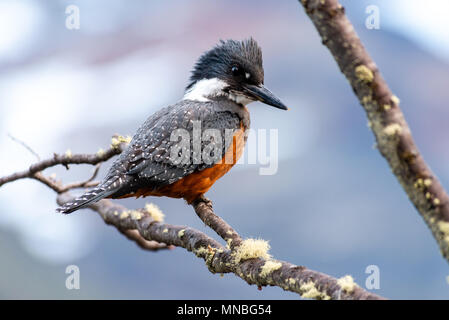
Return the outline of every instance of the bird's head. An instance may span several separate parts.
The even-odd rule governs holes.
[[[193,69],[189,84],[186,89],[185,99],[201,101],[207,101],[214,98],[224,96],[233,101],[239,104],[244,105],[254,101],[259,101],[277,108],[287,110],[287,108],[279,99],[264,86],[264,72],[262,62],[262,52],[256,41],[252,38],[242,41],[236,41],[232,40],[222,41],[216,46],[202,55],[197,62]]]

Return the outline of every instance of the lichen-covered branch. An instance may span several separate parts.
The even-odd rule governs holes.
[[[264,286],[276,286],[301,295],[305,298],[322,299],[382,299],[382,298],[357,286],[349,276],[338,279],[333,278],[328,275],[286,262],[275,260],[268,253],[268,246],[265,241],[252,239],[242,240],[235,231],[213,212],[210,202],[204,198],[197,201],[193,205],[195,209],[202,218],[213,229],[223,234],[223,238],[230,239],[227,231],[232,230],[235,237],[240,238],[240,244],[233,247],[224,246],[200,231],[189,227],[172,225],[164,223],[160,220],[160,214],[154,212],[148,207],[137,210],[130,210],[109,200],[102,200],[88,207],[97,212],[107,224],[115,226],[119,230],[127,234],[132,234],[131,240],[141,243],[144,241],[163,246],[175,246],[184,248],[193,253],[204,260],[209,270],[213,273],[233,273],[250,284],[256,285],[260,288]],[[59,195],[57,200],[60,205],[74,199],[67,192]]]
[[[436,177],[425,162],[413,140],[409,127],[406,122],[399,106],[399,99],[392,93],[377,67],[362,44],[352,25],[344,13],[344,9],[337,0],[301,0],[302,5],[321,36],[323,44],[327,46],[337,63],[341,71],[345,75],[358,99],[365,110],[369,121],[369,126],[375,135],[378,150],[387,161],[391,169],[412,202],[431,230],[440,247],[443,256],[449,261],[449,199],[448,195]]]

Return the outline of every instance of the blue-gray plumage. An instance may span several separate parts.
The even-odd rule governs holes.
[[[70,213],[102,198],[115,198],[152,195],[183,198],[190,202],[208,190],[213,183],[230,169],[237,159],[231,164],[224,164],[223,157],[230,151],[235,153],[236,141],[231,137],[242,139],[237,151],[240,155],[246,140],[246,131],[250,125],[249,113],[245,105],[253,101],[258,100],[282,109],[287,109],[274,95],[263,86],[262,52],[253,38],[242,42],[230,40],[221,43],[200,57],[192,73],[191,82],[187,87],[184,99],[173,105],[163,108],[148,118],[136,132],[129,145],[113,163],[106,176],[98,187],[92,189],[73,201],[58,208],[59,212]],[[197,121],[201,127],[201,133],[208,129],[214,129],[220,136],[200,141],[200,150],[220,150],[219,154],[213,154],[214,162],[198,161],[193,157],[195,153],[194,125]],[[178,145],[180,140],[174,140],[172,134],[178,130],[182,130],[190,136],[187,161],[173,162],[172,149]],[[231,139],[227,139],[230,131]]]

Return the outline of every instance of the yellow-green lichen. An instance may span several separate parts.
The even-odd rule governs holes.
[[[178,237],[181,238],[183,237],[185,233],[185,229],[183,229],[178,232]]]
[[[328,300],[331,298],[326,293],[319,291],[316,287],[314,282],[312,281],[308,281],[308,282],[301,285],[300,287],[301,293],[302,291],[301,296],[304,298],[317,299]]]
[[[368,82],[372,82],[374,78],[373,72],[366,66],[364,65],[360,65],[355,68],[355,74],[358,79],[364,81]]]
[[[125,219],[129,217],[129,212],[127,211],[123,211],[120,215],[120,219]]]
[[[432,183],[432,180],[428,178],[426,180],[425,178],[423,182],[426,187],[430,187]]]
[[[96,154],[99,158],[100,157],[104,156],[105,152],[101,147],[97,152]]]
[[[164,230],[163,228],[163,233],[168,233],[168,229],[166,227]]]
[[[270,247],[267,241],[260,239],[246,239],[237,247],[233,253],[234,257],[234,263],[238,263],[245,260],[253,258],[262,258],[267,260],[270,259],[270,255],[268,253]]]
[[[364,105],[367,104],[372,101],[372,97],[369,95],[367,96],[363,96],[362,98],[362,102]]]
[[[357,285],[354,281],[352,277],[353,276],[347,275],[343,277],[342,277],[337,280],[337,284],[341,287],[342,290],[348,293],[351,293]]]
[[[446,235],[449,235],[449,222],[443,221],[439,221],[438,224],[438,226],[441,232]]]
[[[207,247],[206,262],[205,260],[206,264],[210,270],[212,270],[211,267],[213,259],[215,255],[217,249],[212,247],[209,244]],[[223,264],[221,261],[220,264]]]
[[[114,136],[111,140],[111,146],[112,148],[116,148],[122,143],[130,143],[132,138],[129,136],[123,137],[125,136]]]
[[[163,222],[164,220],[164,216],[165,216],[159,208],[155,204],[151,203],[145,205],[145,209],[154,221],[159,222]]]
[[[122,212],[121,211],[119,218],[122,219],[130,218],[134,220],[139,220],[143,217],[142,213],[136,210],[127,210]],[[115,210],[113,214],[116,216],[120,213],[116,212]]]
[[[200,247],[196,249],[195,248],[194,253],[198,256],[207,256],[208,253],[209,255],[209,251],[208,248],[204,247]]]
[[[384,106],[383,104],[383,108],[386,112],[387,111],[391,109],[391,105],[387,104],[385,104]]]
[[[136,210],[132,210],[130,213],[132,219],[135,220],[140,220],[142,217],[142,213]]]
[[[260,275],[261,277],[265,277],[267,276],[274,271],[275,271],[281,268],[282,267],[282,263],[273,261],[271,260],[267,260],[263,266],[262,266]]]
[[[383,133],[387,135],[388,136],[393,136],[401,133],[402,131],[402,127],[397,123],[393,123],[387,126],[383,129]]]
[[[439,221],[438,224],[439,229],[443,234],[443,238],[446,243],[449,243],[449,222],[443,221]]]
[[[72,158],[72,152],[69,148],[65,153],[65,157],[69,159]]]
[[[424,187],[424,180],[421,178],[419,178],[415,181],[414,186],[415,188],[419,189]]]
[[[438,198],[434,198],[433,200],[433,204],[436,206],[438,206],[440,204],[440,200]]]
[[[397,96],[393,95],[392,95],[390,99],[394,104],[399,105],[400,101],[400,100]]]

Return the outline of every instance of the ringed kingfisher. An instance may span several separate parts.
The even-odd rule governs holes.
[[[231,169],[243,152],[250,123],[250,116],[246,105],[256,100],[283,110],[288,109],[279,99],[264,86],[264,74],[261,49],[253,38],[241,41],[229,40],[220,42],[200,57],[194,67],[183,99],[172,105],[163,108],[149,117],[139,128],[126,148],[113,163],[105,177],[100,184],[74,200],[59,207],[56,211],[67,214],[87,206],[104,198],[119,198],[149,196],[164,196],[176,198],[182,198],[191,203],[206,193],[213,184]],[[213,163],[192,159],[192,148],[185,148],[179,151],[188,153],[187,161],[173,161],[171,150],[179,141],[171,137],[175,130],[184,130],[192,136],[195,122],[200,122],[202,129],[213,129],[223,133],[218,139],[210,139],[209,143],[221,145],[218,160]],[[226,139],[225,130],[232,130],[232,139]],[[205,148],[208,141],[200,141],[200,147]],[[225,161],[229,155],[232,161]]]

